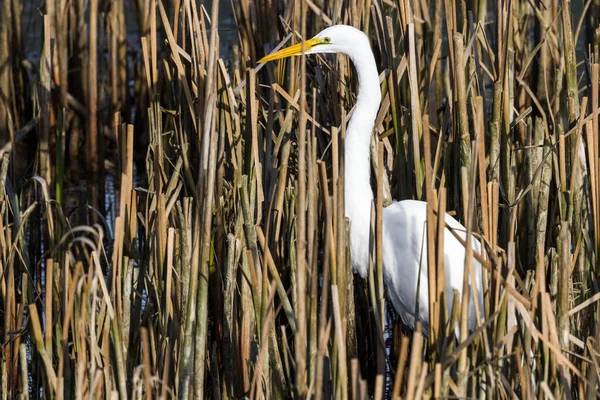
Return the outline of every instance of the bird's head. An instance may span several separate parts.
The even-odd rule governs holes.
[[[361,48],[366,44],[367,48],[370,48],[368,37],[361,31],[351,26],[343,25],[335,25],[325,29],[312,38],[303,42],[301,42],[268,55],[259,60],[260,63],[302,54],[304,44],[305,54],[326,53],[343,53],[352,57],[357,48]]]

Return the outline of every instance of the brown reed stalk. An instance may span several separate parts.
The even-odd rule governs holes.
[[[40,175],[45,179],[48,184],[52,184],[50,149],[51,115],[51,98],[52,61],[51,40],[51,21],[49,16],[44,16],[44,38],[43,55],[40,60],[40,69],[41,97],[40,95],[41,106],[48,111],[42,115],[41,121],[41,135],[39,148],[40,156]]]
[[[408,348],[410,341],[409,337],[403,336],[402,338],[395,378],[393,387],[392,398],[395,399],[399,397],[401,392],[404,376],[404,372],[407,359],[408,355]]]
[[[458,112],[458,135],[460,142],[460,156],[461,166],[467,168],[467,172],[470,168],[471,164],[470,138],[469,123],[467,113],[467,98],[466,83],[464,67],[465,68],[463,35],[457,32],[453,37],[455,52],[455,72],[456,80],[455,84],[457,108]]]
[[[421,131],[420,133],[421,124],[417,121],[421,121],[420,102],[418,88],[417,74],[418,70],[416,55],[415,40],[415,28],[413,23],[409,23],[408,28],[409,58],[409,79],[411,106],[412,145],[413,155],[415,161],[414,165],[417,195],[417,199],[422,199],[423,195],[422,191],[424,176],[422,169],[420,146]]]
[[[594,42],[596,3],[588,1],[580,11],[571,2],[511,0],[429,4],[425,2],[352,0],[348,2],[266,3],[234,2],[231,22],[224,2],[209,11],[191,1],[106,4],[55,0],[45,3],[46,21],[26,3],[9,0],[0,9],[0,90],[0,312],[4,317],[0,389],[2,397],[26,396],[31,385],[44,397],[193,397],[288,397],[300,393],[308,397],[432,396],[593,398],[598,388],[598,295],[592,270],[598,267],[598,47]],[[353,223],[345,221],[345,174],[344,133],[356,95],[356,75],[347,57],[309,57],[254,67],[254,62],[271,48],[313,35],[330,23],[348,23],[367,32],[380,74],[382,100],[374,128],[380,143],[371,149],[378,195],[373,222],[373,274],[367,283],[352,275],[348,235]],[[383,315],[387,247],[381,216],[391,200],[418,199],[427,199],[429,332],[409,332],[391,311]],[[466,330],[468,298],[455,292],[453,310],[446,306],[452,274],[444,248],[446,212],[462,222],[486,251],[472,256],[482,265],[483,310],[476,306],[479,328]],[[87,135],[96,131],[98,177],[80,181],[80,170],[91,171]],[[383,361],[397,366],[386,381]],[[470,168],[462,161],[461,152],[471,152]],[[451,232],[466,249],[473,244]],[[90,209],[106,199],[106,208]],[[30,44],[35,30],[40,40]]]
[[[296,238],[297,242],[297,284],[298,296],[297,311],[298,329],[296,333],[295,357],[296,363],[296,395],[303,398],[306,394],[306,377],[307,324],[306,305],[307,269],[306,248],[307,244],[306,231],[306,172],[306,124],[307,120],[305,112],[306,84],[306,56],[303,50],[300,62],[300,109],[298,129],[298,195],[296,200],[297,230]],[[299,10],[300,14],[296,15],[300,22],[300,32],[302,38],[306,37],[306,16],[305,3],[301,3]]]
[[[87,103],[87,133],[86,140],[87,158],[89,167],[88,176],[93,185],[91,193],[92,199],[92,204],[95,208],[100,210],[104,202],[103,197],[104,191],[101,184],[103,181],[103,166],[104,160],[102,156],[103,152],[103,136],[98,134],[98,123],[97,119],[98,99],[98,74],[97,70],[98,66],[98,52],[97,48],[98,44],[98,1],[92,0],[89,7],[89,41],[87,73],[88,84]]]
[[[411,354],[409,368],[409,373],[407,382],[407,386],[406,399],[414,399],[417,386],[417,378],[420,374],[420,368],[422,367],[421,354],[422,344],[421,325],[420,321],[416,323],[415,329],[412,340]]]
[[[384,187],[383,183],[384,175],[384,151],[383,142],[377,141],[377,175],[378,181],[376,198],[375,227],[375,281],[376,285],[375,296],[376,300],[374,304],[376,308],[378,316],[378,339],[379,343],[377,347],[377,375],[381,377],[376,381],[376,386],[375,395],[383,395],[383,382],[385,375],[385,349],[384,345],[385,341],[383,334],[385,330],[385,310],[383,270],[383,203],[384,199],[383,192]]]
[[[425,114],[423,120],[423,136],[424,150],[425,172],[425,194],[427,202],[427,256],[428,273],[429,319],[430,323],[429,336],[429,347],[430,351],[435,352],[435,347],[440,347],[440,345],[438,333],[442,331],[440,324],[440,319],[439,300],[437,297],[437,280],[436,259],[436,245],[435,238],[437,223],[437,217],[435,213],[437,197],[435,189],[433,185],[433,175],[431,159],[431,143],[429,119],[429,115]]]
[[[316,177],[317,179],[316,148],[316,126],[312,124],[311,134],[308,136],[307,147],[308,151],[307,180],[308,188],[314,188],[308,191],[307,218],[307,261],[309,267],[307,271],[310,278],[308,290],[309,295],[308,304],[309,311],[308,342],[308,360],[309,364],[307,381],[312,382],[315,377],[317,346],[318,341],[317,330],[317,314],[319,273],[317,269],[318,262],[317,253],[318,240],[317,222],[317,200],[318,194]],[[312,115],[314,120],[316,116],[316,90],[313,89]]]
[[[332,302],[332,306],[335,325],[335,339],[337,344],[338,354],[338,364],[336,367],[338,370],[338,374],[339,378],[335,390],[337,396],[342,399],[347,399],[348,395],[347,390],[347,367],[345,345],[343,339],[343,333],[344,327],[342,323],[341,312],[339,302],[339,293],[337,285],[332,285],[331,288]]]
[[[205,183],[200,178],[199,185],[205,185],[205,195],[203,210],[203,229],[201,241],[200,280],[198,297],[199,301],[197,310],[195,376],[194,388],[196,397],[201,397],[204,392],[204,380],[207,340],[208,296],[209,268],[209,255],[211,247],[212,211],[216,174],[218,135],[215,130],[216,122],[216,113],[213,102],[216,102],[216,94],[214,90],[215,80],[215,67],[218,19],[219,6],[217,1],[212,4],[211,18],[212,22],[210,41],[211,55],[207,71],[207,77],[205,98],[208,111],[204,115],[205,120],[211,121],[211,124],[205,124],[205,129],[203,133],[203,143],[210,143],[208,159],[204,153],[204,159],[208,166],[207,176]]]
[[[332,221],[333,217],[331,203],[331,196],[324,197],[325,207],[325,216],[326,220],[325,225],[325,237],[324,270],[322,276],[323,280],[322,284],[321,301],[319,316],[319,328],[318,332],[319,338],[319,344],[316,359],[315,396],[318,400],[323,397],[327,397],[327,393],[323,391],[325,382],[324,372],[325,368],[325,359],[327,348],[325,342],[325,338],[329,336],[329,332],[331,325],[331,319],[328,315],[329,297],[329,288],[332,264],[335,262],[335,250],[333,234]],[[321,178],[322,193],[327,193],[326,187],[327,183],[327,176],[324,162],[320,162],[319,167]]]

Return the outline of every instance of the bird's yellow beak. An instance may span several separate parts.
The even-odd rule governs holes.
[[[274,53],[268,55],[262,58],[257,62],[262,63],[288,57],[302,54],[302,47],[304,43],[305,48],[305,52],[318,45],[327,42],[322,38],[312,38],[302,43],[302,42],[288,47],[280,50]]]

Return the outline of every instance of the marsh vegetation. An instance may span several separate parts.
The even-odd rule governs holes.
[[[188,0],[125,1],[45,0],[38,8],[42,37],[35,60],[25,50],[21,0],[4,0],[0,6],[0,387],[1,398],[368,398],[468,397],[473,398],[597,398],[600,378],[600,267],[599,36],[600,0],[571,2],[554,0],[441,1],[379,0],[231,1],[236,29],[224,44],[219,28],[220,0],[207,5]],[[456,339],[453,328],[467,319],[457,295],[452,310],[446,312],[443,261],[439,256],[444,241],[442,224],[428,223],[429,260],[431,325],[427,336],[405,328],[385,300],[376,222],[386,204],[403,198],[427,201],[432,222],[448,211],[483,243],[483,309],[478,311],[479,328]],[[346,124],[355,102],[356,77],[349,60],[341,55],[298,57],[258,66],[256,61],[276,47],[295,43],[340,22],[367,32],[379,67],[382,99],[371,147],[375,201],[373,205],[372,279],[363,280],[351,274],[344,200],[344,145]]]

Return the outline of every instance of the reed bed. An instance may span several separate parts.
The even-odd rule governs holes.
[[[232,1],[236,30],[233,43],[224,43],[219,29],[220,1],[204,5],[190,0],[124,1],[45,0],[41,6],[42,35],[39,62],[28,59],[23,44],[22,3],[9,0],[0,5],[0,387],[1,398],[368,398],[596,398],[600,393],[600,310],[599,301],[600,201],[599,103],[600,55],[598,40],[600,2],[588,0],[574,8],[569,0],[426,1],[390,0]],[[271,50],[310,37],[330,24],[350,24],[368,33],[379,66],[382,98],[371,149],[376,200],[372,207],[372,265],[368,281],[352,275],[344,207],[344,158],[345,129],[355,101],[356,75],[345,55],[300,57],[260,66],[255,61]],[[431,324],[427,335],[405,328],[386,301],[382,277],[381,212],[392,200],[415,199],[428,201],[429,284]],[[446,310],[442,213],[453,213],[484,245],[485,253],[473,255],[482,263],[484,307],[477,311],[478,329],[468,332],[466,298],[455,294],[454,309]]]

